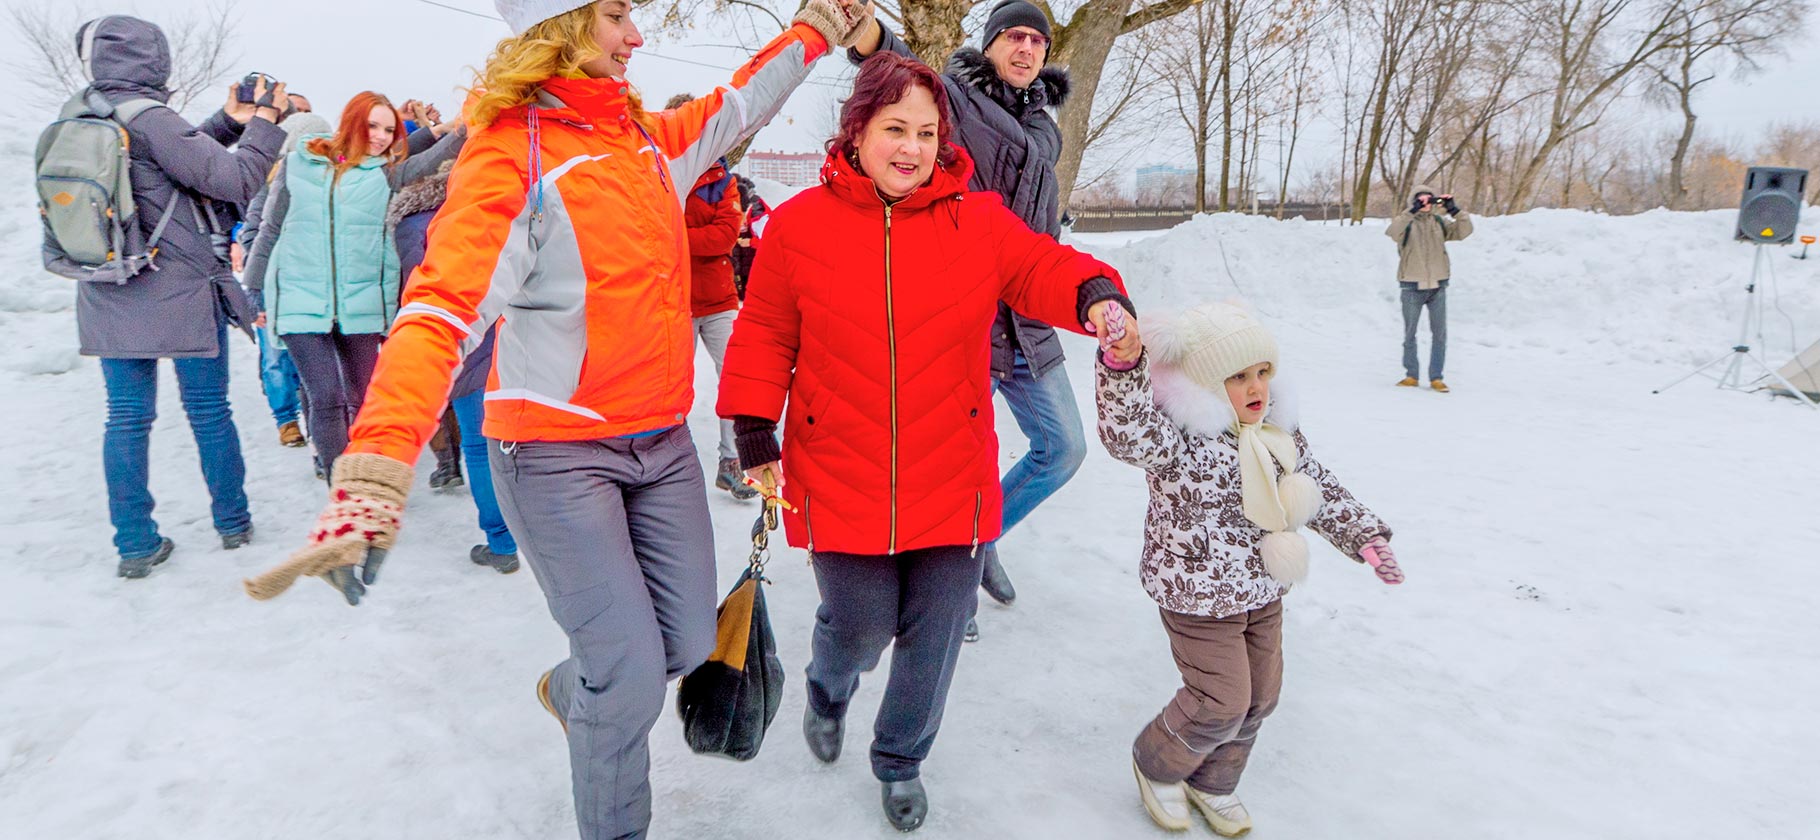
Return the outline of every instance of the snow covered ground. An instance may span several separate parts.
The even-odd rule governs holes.
[[[1263,838],[1557,838],[1808,837],[1819,820],[1820,732],[1812,715],[1820,688],[1820,412],[1693,383],[1659,396],[1649,390],[1730,345],[1749,249],[1727,241],[1731,215],[1654,213],[1628,219],[1553,210],[1480,221],[1476,237],[1456,246],[1449,395],[1390,387],[1401,374],[1393,247],[1375,225],[1355,228],[1234,217],[1204,218],[1126,247],[1080,238],[1126,272],[1141,312],[1243,295],[1279,335],[1313,446],[1359,497],[1390,520],[1410,583],[1395,589],[1322,548],[1311,581],[1289,597],[1286,688],[1241,789]],[[167,373],[152,458],[159,522],[180,548],[149,581],[115,579],[99,454],[104,398],[96,361],[75,355],[71,289],[36,270],[37,233],[24,176],[29,137],[0,138],[0,357],[0,482],[10,500],[0,514],[0,836],[7,838],[527,838],[574,837],[564,740],[532,696],[533,681],[566,650],[529,573],[500,577],[465,560],[478,535],[466,495],[415,494],[400,547],[371,601],[354,610],[312,581],[272,604],[246,599],[239,581],[298,546],[321,501],[306,451],[278,448],[258,386],[254,349],[237,343],[234,391],[259,536],[254,548],[229,554],[216,549],[194,451]],[[1145,495],[1140,472],[1110,460],[1095,444],[1082,474],[1002,545],[1021,597],[1015,607],[981,606],[982,642],[967,649],[926,779],[933,801],[923,838],[1158,838],[1130,783],[1129,741],[1178,685],[1154,608],[1135,579]],[[690,755],[668,711],[652,734],[658,838],[890,838],[863,755],[883,675],[864,681],[842,762],[819,766],[797,736],[815,585],[799,551],[774,559],[769,599],[790,682],[770,742],[749,766]],[[1820,260],[1794,262],[1775,251],[1783,304],[1805,341],[1820,335]],[[739,572],[754,507],[714,496],[723,585]],[[712,369],[701,356],[693,430],[710,441]],[[1069,375],[1090,414],[1089,344],[1070,338]],[[1006,461],[1020,455],[1023,440],[1001,415]],[[1786,358],[1788,325],[1773,314],[1773,356]]]

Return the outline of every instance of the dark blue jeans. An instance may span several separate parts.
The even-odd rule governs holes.
[[[262,389],[266,397],[275,422],[279,426],[299,420],[302,408],[300,402],[301,382],[294,364],[287,350],[277,345],[268,328],[260,328],[257,332],[260,355]]]
[[[121,557],[140,557],[156,552],[162,540],[152,515],[155,501],[149,489],[149,437],[156,415],[158,367],[157,359],[101,359],[108,400],[108,411],[103,444],[104,469],[107,483],[110,518],[115,531],[114,543]],[[173,360],[181,399],[199,452],[203,476],[211,496],[213,524],[222,535],[243,532],[252,525],[244,486],[245,466],[228,399],[229,365],[226,329],[218,337],[220,352],[216,357]]]
[[[1000,479],[1004,496],[1001,534],[1007,533],[1074,476],[1084,461],[1087,449],[1082,419],[1065,367],[1057,366],[1039,378],[1034,376],[1023,354],[1019,352],[1014,355],[1013,375],[1009,380],[993,380],[994,391],[1004,397],[1020,429],[1029,441],[1029,451]]]
[[[501,513],[491,475],[488,450],[490,441],[482,436],[484,413],[484,391],[478,390],[450,401],[460,429],[460,448],[467,474],[467,482],[478,513],[479,525],[485,533],[489,550],[496,554],[509,555],[518,553],[516,543]]]
[[[1422,290],[1414,282],[1399,282],[1404,324],[1403,364],[1408,378],[1417,378],[1420,374],[1417,334],[1421,313],[1424,308],[1428,309],[1431,338],[1431,349],[1429,376],[1431,380],[1443,379],[1447,339],[1446,292],[1449,280],[1442,280],[1436,289]]]

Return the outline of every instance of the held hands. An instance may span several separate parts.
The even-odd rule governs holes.
[[[1360,556],[1374,571],[1383,583],[1393,585],[1404,583],[1405,577],[1386,539],[1378,536],[1361,549]]]
[[[1457,216],[1460,210],[1452,194],[1444,195],[1438,197],[1446,214],[1450,216]]]
[[[1136,317],[1132,315],[1118,301],[1106,300],[1094,304],[1089,310],[1089,322],[1086,327],[1089,333],[1100,337],[1103,359],[1108,366],[1118,370],[1128,370],[1136,364],[1142,351],[1142,343]]]
[[[329,504],[320,515],[306,545],[281,564],[255,578],[243,582],[246,590],[254,599],[267,600],[285,592],[300,576],[320,576],[341,592],[350,605],[357,605],[375,579],[387,553],[393,545],[413,476],[413,466],[385,456],[367,453],[346,453],[334,462]]]
[[[793,18],[793,22],[806,23],[823,35],[831,47],[846,48],[857,44],[874,24],[874,8],[871,0],[808,0]]]

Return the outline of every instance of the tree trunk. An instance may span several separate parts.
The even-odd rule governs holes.
[[[1232,50],[1236,29],[1231,0],[1225,0],[1222,5],[1222,29],[1220,71],[1219,75],[1222,101],[1222,154],[1218,208],[1221,213],[1230,210],[1229,195],[1233,135],[1232,114]]]
[[[969,11],[974,4],[972,0],[917,0],[901,3],[903,26],[902,39],[926,65],[939,70],[945,66],[950,55],[964,43],[966,34],[962,25]]]
[[[1667,207],[1671,210],[1681,210],[1686,209],[1688,191],[1685,174],[1685,161],[1695,134],[1697,117],[1691,106],[1694,85],[1690,83],[1690,65],[1684,62],[1681,66],[1681,84],[1676,86],[1676,92],[1683,119],[1683,126],[1671,159]]]
[[[1363,147],[1364,159],[1357,171],[1352,200],[1352,221],[1356,224],[1362,223],[1365,215],[1378,151],[1383,136],[1385,112],[1387,106],[1390,87],[1391,62],[1390,57],[1391,48],[1387,43],[1381,52],[1377,75],[1374,84],[1375,101],[1370,110],[1370,128],[1361,133],[1360,142]]]
[[[1049,63],[1066,68],[1070,74],[1071,90],[1069,102],[1058,113],[1063,142],[1060,158],[1056,167],[1060,193],[1060,207],[1066,208],[1079,173],[1085,149],[1084,139],[1090,130],[1093,101],[1115,40],[1122,32],[1126,13],[1134,0],[1091,0],[1075,12],[1065,26],[1058,27]]]

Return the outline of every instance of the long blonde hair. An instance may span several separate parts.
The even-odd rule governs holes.
[[[594,4],[590,3],[540,22],[521,35],[503,39],[496,46],[470,92],[476,96],[470,109],[469,120],[475,128],[484,128],[496,121],[502,111],[532,103],[541,84],[550,78],[587,79],[581,65],[603,54],[593,35],[596,12]],[[629,96],[632,117],[641,124],[648,123],[641,101],[633,91]]]

